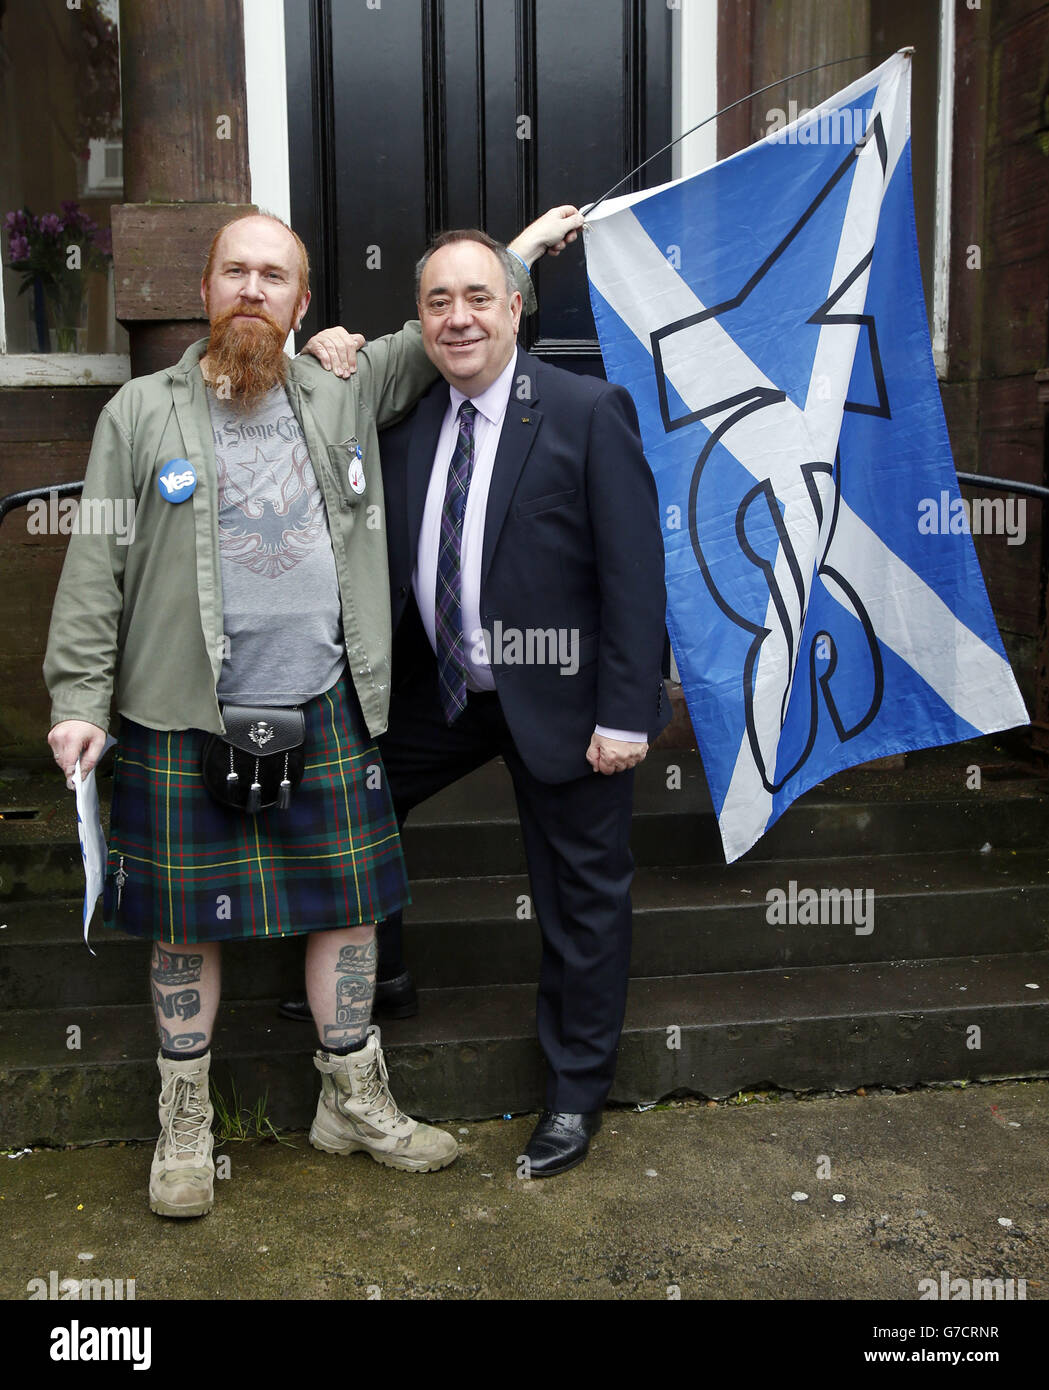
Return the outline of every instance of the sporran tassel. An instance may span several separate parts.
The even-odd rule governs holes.
[[[289,809],[290,805],[291,789],[291,784],[288,778],[288,768],[289,760],[287,752],[285,758],[284,775],[280,785],[277,805],[279,810],[283,811]]]
[[[254,778],[250,788],[246,809],[248,813],[257,813],[261,808],[261,803],[262,789],[259,780],[259,760],[256,758]]]

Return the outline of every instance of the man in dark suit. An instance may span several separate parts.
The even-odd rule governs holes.
[[[516,346],[522,304],[506,249],[478,231],[442,235],[418,265],[417,296],[425,350],[443,375],[410,416],[383,435],[382,454],[394,637],[390,725],[379,741],[397,817],[471,770],[501,754],[513,780],[543,945],[536,1028],[548,1065],[546,1107],[525,1151],[532,1177],[557,1174],[584,1160],[612,1083],[627,994],[631,929],[629,839],[634,769],[670,716],[661,673],[665,639],[664,556],[654,480],[644,458],[632,401],[624,389],[548,366]],[[382,948],[399,939],[394,922]]]

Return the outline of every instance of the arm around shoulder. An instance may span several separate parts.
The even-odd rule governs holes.
[[[369,342],[359,351],[357,376],[363,399],[372,411],[379,429],[386,428],[408,413],[419,398],[438,376],[437,370],[426,354],[419,320],[412,320],[405,323],[401,330]]]

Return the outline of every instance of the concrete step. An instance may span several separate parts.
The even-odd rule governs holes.
[[[745,862],[908,854],[918,846],[929,853],[978,852],[986,842],[996,848],[1035,849],[1049,841],[1049,781],[1016,764],[989,761],[986,739],[973,744],[932,751],[903,772],[850,770],[811,791],[793,806],[745,857]],[[405,848],[410,874],[414,879],[524,873],[525,861],[509,775],[501,761],[495,761],[415,809],[405,830]],[[58,777],[0,769],[0,902],[75,895],[82,887],[81,863],[71,798]],[[632,846],[638,866],[725,865],[721,843],[698,753],[668,749],[649,758],[638,771]],[[966,758],[986,760],[980,789],[966,790]],[[109,783],[100,777],[104,816]]]
[[[638,869],[633,884],[634,929],[631,973],[633,978],[766,970],[786,965],[815,966],[1049,950],[1049,863],[1043,850],[805,861],[789,865],[754,860],[732,864]],[[539,959],[539,925],[516,916],[530,888],[525,877],[471,880],[425,880],[413,885],[413,903],[405,919],[405,958],[421,986],[430,988],[536,982]],[[828,897],[822,923],[809,924],[785,902],[786,921],[770,920],[772,892],[804,900],[804,889],[849,889],[849,903]]]
[[[637,980],[632,983],[613,1101],[636,1104],[676,1093],[723,1097],[748,1088],[846,1089],[1049,1074],[1049,951],[1013,955],[887,964],[823,966]],[[156,1045],[150,1008],[144,1005],[90,1009],[11,1011],[0,1022],[0,1145],[7,1147],[150,1137],[156,1132]],[[394,1096],[408,1112],[430,1119],[475,1118],[542,1107],[544,1066],[534,1036],[534,988],[519,986],[423,991],[419,1017],[383,1025]],[[267,1095],[267,1114],[278,1127],[305,1128],[312,1117],[317,1091],[311,1028],[276,1018],[272,1002],[225,1002],[220,1012],[214,1049],[216,1081],[228,1097],[231,1077],[244,1104]]]
[[[635,877],[632,975],[636,978],[971,955],[993,955],[1049,949],[1049,862],[1042,850],[808,862],[792,865],[754,861],[733,865],[640,869]],[[443,988],[536,983],[540,956],[538,923],[517,916],[530,891],[525,877],[416,881],[405,925],[405,957],[420,988]],[[93,959],[83,946],[80,903],[8,903],[0,933],[0,999],[9,1008],[54,1008],[130,1004],[142,1001],[150,946],[97,924],[92,930]],[[223,953],[224,990],[229,997],[247,1000],[301,992],[303,941],[229,942]],[[806,890],[848,890],[850,899],[826,898],[823,922],[806,922]],[[772,892],[788,897],[785,921],[770,920]]]

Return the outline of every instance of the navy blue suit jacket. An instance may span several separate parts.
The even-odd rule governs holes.
[[[648,732],[653,739],[671,717],[663,682],[665,642],[664,554],[655,483],[643,454],[634,405],[624,388],[549,366],[519,349],[515,377],[499,442],[488,499],[482,556],[481,619],[486,634],[502,633],[501,651],[494,650],[492,670],[503,713],[521,759],[538,780],[554,784],[592,773],[585,756],[595,726]],[[448,383],[440,379],[410,415],[382,435],[381,452],[388,535],[394,641],[393,691],[414,664],[403,648],[404,629],[420,630],[412,589],[420,529],[438,435],[449,401]],[[560,663],[515,661],[512,633],[523,634],[519,655],[527,654],[526,634],[543,650],[539,632],[563,632],[561,653],[575,649],[579,670],[563,675]]]

